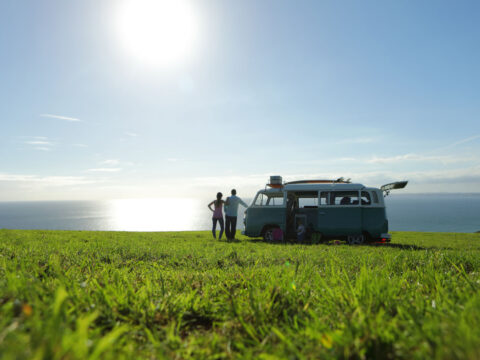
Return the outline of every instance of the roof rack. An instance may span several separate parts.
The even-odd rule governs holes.
[[[315,184],[342,183],[349,184],[351,183],[350,178],[346,179],[342,177],[339,177],[341,178],[331,180],[327,179],[306,180],[302,180],[286,182],[282,184],[281,182],[281,178],[280,177],[280,182],[279,184],[278,178],[274,181],[270,181],[270,183],[265,185],[269,186],[267,187],[276,188],[284,188],[282,187],[286,185],[299,184]]]
[[[306,184],[325,183],[351,183],[350,178],[346,179],[345,179],[342,177],[335,180],[324,180],[326,179],[320,180],[303,180],[287,182],[286,181],[285,185],[290,184]]]

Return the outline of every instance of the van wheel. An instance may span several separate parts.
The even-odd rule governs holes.
[[[273,232],[274,228],[267,228],[264,233],[263,235],[263,239],[267,242],[273,242]]]
[[[365,241],[365,237],[362,233],[362,235],[349,235],[347,238],[347,240],[348,244],[353,245],[359,245],[364,243]]]

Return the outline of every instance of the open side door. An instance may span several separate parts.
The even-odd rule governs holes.
[[[409,181],[398,181],[400,182],[395,182],[383,185],[382,187],[381,185],[381,189],[384,193],[384,196],[386,196],[389,194],[391,190],[396,189],[400,189],[405,188],[408,182]]]

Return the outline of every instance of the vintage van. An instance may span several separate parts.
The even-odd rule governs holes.
[[[308,180],[283,183],[280,176],[270,177],[270,183],[263,189],[258,191],[252,203],[245,211],[244,220],[245,230],[241,233],[250,237],[262,237],[267,241],[272,241],[276,229],[281,229],[287,238],[295,238],[296,230],[301,222],[315,237],[324,239],[333,238],[345,239],[351,244],[361,244],[365,242],[389,242],[391,237],[388,233],[388,223],[385,206],[384,197],[391,190],[406,187],[407,181],[398,182],[385,185],[380,188],[368,187],[341,179],[335,180]]]

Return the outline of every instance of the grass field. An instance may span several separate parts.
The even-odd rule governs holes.
[[[480,234],[420,233],[394,232],[391,246],[371,246],[271,244],[240,237],[240,241],[232,243],[214,241],[207,232],[147,233],[0,230],[0,359],[47,359],[200,358],[314,359],[319,358],[399,358],[480,359]]]

